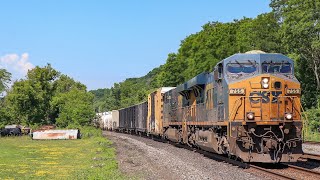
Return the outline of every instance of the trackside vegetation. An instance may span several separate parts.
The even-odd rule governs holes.
[[[118,169],[118,165],[115,156],[115,150],[112,145],[112,143],[102,136],[102,131],[91,127],[82,127],[81,131],[83,135],[82,139],[74,140],[47,140],[38,141],[26,136],[18,137],[0,137],[0,160],[0,179],[123,179],[125,178]]]

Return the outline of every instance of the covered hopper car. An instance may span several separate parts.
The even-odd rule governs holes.
[[[188,81],[174,88],[166,87],[160,88],[148,96],[148,102],[119,110],[119,130],[131,132],[142,132],[172,141],[200,148],[204,150],[220,154],[224,154],[238,158],[245,162],[295,162],[302,154],[302,126],[300,98],[301,94],[300,83],[294,75],[294,65],[291,59],[281,54],[266,53],[259,51],[251,51],[253,52],[235,54],[219,62],[211,73],[202,73]]]

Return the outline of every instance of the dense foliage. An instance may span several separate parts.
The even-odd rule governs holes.
[[[271,53],[273,52],[285,54],[295,60],[295,71],[296,75],[302,84],[303,92],[303,104],[305,109],[309,109],[307,113],[312,114],[311,123],[314,130],[319,124],[319,108],[317,105],[320,101],[320,26],[319,22],[320,18],[320,1],[316,0],[271,0],[270,5],[272,12],[266,13],[259,15],[255,18],[245,18],[226,23],[216,22],[210,22],[204,25],[201,31],[191,35],[182,40],[180,47],[176,53],[170,53],[165,64],[153,70],[145,76],[138,78],[132,78],[128,79],[123,82],[114,84],[113,88],[101,89],[92,91],[95,96],[94,105],[97,111],[105,111],[115,109],[132,105],[146,99],[147,93],[158,87],[165,86],[176,86],[204,71],[211,71],[217,62],[233,54],[256,49]]]
[[[94,96],[86,91],[86,86],[65,75],[62,75],[49,65],[42,67],[36,67],[28,72],[26,79],[22,79],[14,83],[11,89],[8,90],[5,98],[1,100],[2,105],[0,108],[0,124],[18,124],[31,125],[52,124],[56,124],[61,127],[65,127],[69,125],[88,125],[94,117],[95,113],[92,105]]]

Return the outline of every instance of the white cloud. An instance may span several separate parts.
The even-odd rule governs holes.
[[[13,80],[14,79],[19,79],[25,77],[28,71],[29,70],[35,67],[34,66],[30,61],[29,63],[29,55],[28,53],[24,53],[20,56],[17,54],[7,54],[3,56],[0,57],[0,68],[3,68],[12,73]]]

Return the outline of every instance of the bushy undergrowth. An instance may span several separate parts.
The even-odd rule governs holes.
[[[84,139],[89,138],[93,138],[102,137],[102,130],[91,126],[80,126],[80,127],[76,125],[70,125],[65,129],[79,129],[81,134],[81,138]]]

